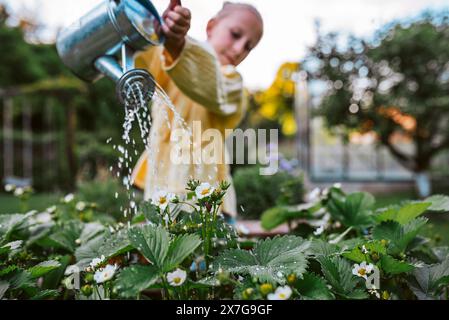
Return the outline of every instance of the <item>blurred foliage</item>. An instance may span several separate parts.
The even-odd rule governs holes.
[[[289,62],[282,65],[277,72],[276,77],[271,86],[266,91],[256,91],[250,95],[250,126],[274,129],[280,129],[281,133],[286,137],[294,136],[297,130],[295,115],[294,104],[296,86],[295,79],[300,67],[298,63],[291,63]]]
[[[240,216],[245,219],[258,219],[263,212],[268,208],[274,207],[276,205],[288,205],[302,203],[304,192],[303,177],[295,172],[290,172],[283,170],[278,171],[276,174],[267,176],[261,175],[259,166],[251,166],[236,170],[233,180],[237,196],[237,203]]]
[[[127,193],[125,189],[117,179],[107,178],[102,180],[98,179],[93,181],[85,182],[78,185],[77,192],[77,197],[81,200],[90,203],[95,203],[101,212],[109,215],[113,217],[118,221],[124,220],[123,210],[129,207],[129,201]],[[134,200],[139,202],[143,199],[140,194]]]
[[[82,178],[94,178],[100,170],[114,165],[116,158],[111,146],[104,144],[108,138],[112,138],[112,143],[120,144],[124,111],[115,99],[115,84],[106,78],[90,85],[86,85],[70,73],[69,69],[64,66],[58,55],[54,44],[44,44],[26,41],[37,37],[31,36],[36,32],[33,21],[22,20],[15,26],[11,26],[8,22],[9,15],[4,6],[0,5],[0,45],[3,53],[0,57],[0,93],[18,95],[14,100],[14,130],[20,131],[22,127],[22,117],[20,105],[27,101],[32,107],[32,139],[35,158],[33,165],[33,179],[37,190],[69,189],[74,182],[67,185],[66,181],[72,179],[67,162],[67,136],[68,108],[74,108],[76,134],[74,138],[74,144],[70,146],[75,156],[76,167],[86,174]],[[49,163],[40,161],[43,152],[48,153],[50,149],[57,153],[57,162],[51,165],[51,175],[46,168]],[[144,149],[138,132],[133,131],[130,136],[136,139],[136,148]],[[57,141],[50,141],[48,136],[53,136]],[[21,144],[20,140],[15,143],[17,148]],[[20,154],[16,161],[20,161]]]
[[[387,147],[393,156],[406,168],[414,172],[424,172],[428,170],[432,159],[443,150],[449,148],[449,130],[447,124],[449,117],[449,12],[428,12],[415,19],[402,22],[394,21],[375,34],[373,42],[351,36],[344,42],[338,33],[319,34],[316,44],[311,48],[306,63],[312,80],[324,82],[326,91],[316,115],[324,117],[327,125],[332,132],[341,134],[346,140],[352,132],[374,133],[379,143]],[[414,146],[412,153],[407,153],[397,147],[397,141],[411,141]]]

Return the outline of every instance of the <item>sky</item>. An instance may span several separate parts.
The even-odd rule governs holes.
[[[319,19],[323,31],[340,31],[368,38],[377,29],[394,19],[400,19],[416,15],[425,9],[434,9],[449,8],[449,0],[315,0],[311,1],[297,0],[241,0],[245,2],[255,5],[261,13],[265,23],[265,35],[259,44],[242,64],[238,68],[243,76],[246,86],[251,89],[260,89],[267,88],[273,80],[277,70],[282,63],[289,61],[299,61],[305,56],[308,46],[312,45],[316,37],[314,20]],[[44,41],[51,41],[55,39],[58,28],[68,26],[96,5],[105,0],[0,0],[16,13],[28,17],[32,17],[42,23],[47,30],[43,35]],[[182,0],[182,4],[191,10],[192,18],[191,29],[189,35],[200,40],[205,40],[205,30],[208,19],[214,15],[222,6],[223,0]],[[169,1],[165,0],[153,0],[154,5],[162,13]]]

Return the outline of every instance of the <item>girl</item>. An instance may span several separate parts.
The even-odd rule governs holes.
[[[175,118],[174,113],[163,108],[152,108],[152,124],[148,151],[141,156],[133,172],[133,181],[135,185],[145,190],[144,199],[149,200],[162,190],[172,193],[179,194],[185,193],[186,182],[191,178],[214,185],[221,181],[231,182],[230,169],[223,159],[226,152],[225,139],[231,129],[235,129],[245,114],[245,99],[242,78],[235,68],[243,61],[259,42],[263,33],[263,22],[260,14],[252,5],[226,2],[216,16],[209,20],[206,30],[207,34],[207,43],[202,43],[187,36],[190,25],[191,14],[188,9],[179,5],[171,5],[162,16],[165,23],[162,27],[167,40],[162,48],[152,48],[136,57],[136,67],[147,69],[171,99],[177,111],[193,134],[193,145],[188,144],[188,162],[177,159],[175,149],[179,150],[179,134],[182,126]],[[232,217],[237,215],[235,192],[231,184],[224,199],[222,211]],[[219,137],[211,142],[195,136],[204,134],[209,129],[215,130]],[[215,162],[203,161],[204,150],[213,150]]]

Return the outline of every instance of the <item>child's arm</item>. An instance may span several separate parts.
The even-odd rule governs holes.
[[[185,37],[190,28],[191,12],[186,8],[182,7],[179,0],[171,0],[169,6],[163,15],[164,24],[162,25],[162,29],[166,38],[164,45],[164,47],[173,59],[176,60],[179,56],[184,47],[185,43]]]
[[[215,113],[226,115],[231,115],[242,110],[243,102],[243,82],[240,75],[233,66],[220,66],[214,51],[208,44],[201,43],[191,38],[187,37],[184,47],[177,60],[172,59],[168,54],[164,52],[165,62],[163,67],[181,91],[190,98]]]
[[[172,0],[168,8],[163,15],[164,21],[163,30],[166,37],[163,56],[164,64],[164,69],[173,80],[179,89],[187,96],[193,100],[209,109],[213,112],[224,115],[231,115],[241,111],[243,103],[243,87],[242,78],[233,66],[221,67],[213,50],[209,45],[200,43],[192,39],[186,37],[190,24],[191,15],[189,10],[179,5],[180,1]]]

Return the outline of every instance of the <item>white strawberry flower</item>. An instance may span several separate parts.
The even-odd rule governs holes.
[[[215,190],[216,189],[209,184],[210,183],[204,182],[206,183],[201,183],[195,190],[195,192],[197,199],[202,199],[210,196]]]
[[[152,204],[158,206],[161,210],[165,210],[165,209],[170,202],[170,201],[174,200],[176,196],[172,193],[168,193],[167,191],[161,190],[156,192],[155,192],[152,197]]]
[[[14,190],[15,189],[15,185],[11,184],[6,184],[5,187],[4,186],[6,192],[10,192]]]
[[[55,212],[57,208],[55,208],[57,207],[53,205],[53,206],[47,208],[46,211],[47,212],[51,214]]]
[[[363,261],[360,265],[358,264],[354,264],[352,271],[352,274],[357,275],[355,276],[361,277],[367,279],[367,275],[371,273],[373,271],[374,267],[374,265],[370,263],[368,265],[366,261]]]
[[[103,255],[99,258],[95,258],[89,263],[91,264],[89,264],[92,269],[94,269],[99,265],[104,262],[105,258],[105,256]]]
[[[113,278],[114,275],[119,266],[116,265],[109,265],[109,264],[104,268],[100,269],[94,273],[94,279],[97,283],[98,284],[105,282]]]
[[[78,201],[80,202],[77,202],[76,206],[75,206],[78,211],[82,211],[85,210],[86,206],[86,203],[82,201]]]
[[[292,289],[288,286],[284,286],[282,287],[278,287],[275,291],[274,293],[271,293],[267,295],[268,300],[288,300],[290,297],[292,293]]]
[[[14,196],[17,196],[18,197],[23,195],[24,193],[24,189],[19,187],[20,188],[16,188],[14,191]]]
[[[50,213],[46,212],[43,212],[38,214],[34,217],[34,221],[39,224],[44,224],[48,223],[52,221],[52,217]]]
[[[167,274],[167,279],[170,285],[173,286],[180,286],[185,282],[187,275],[186,271],[182,270],[178,268],[173,272]]]
[[[71,194],[67,194],[64,198],[63,200],[65,203],[69,203],[74,200],[74,195],[70,193]]]

